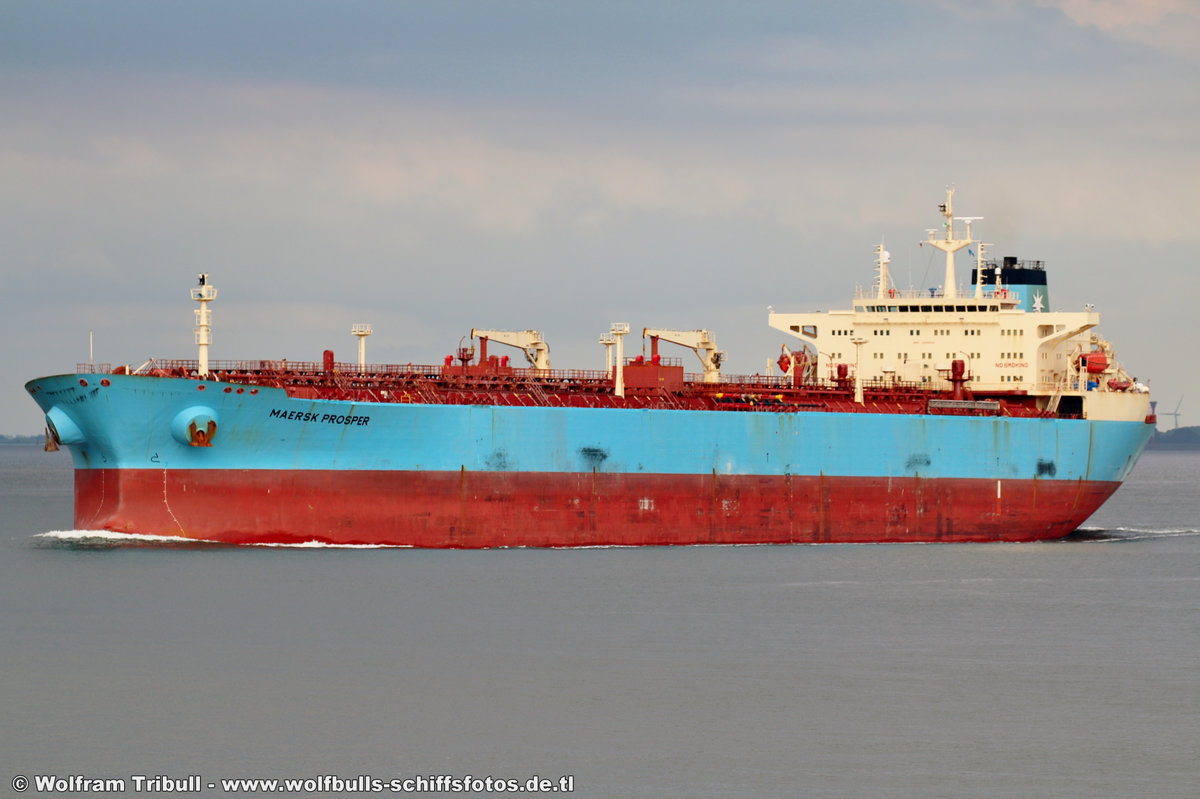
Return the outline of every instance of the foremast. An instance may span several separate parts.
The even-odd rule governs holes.
[[[194,328],[195,340],[198,350],[198,365],[197,374],[201,377],[206,377],[209,373],[209,347],[212,341],[211,324],[211,312],[207,305],[217,297],[217,289],[208,282],[209,273],[201,273],[198,277],[199,286],[191,290],[191,299],[199,303],[199,308],[195,309],[196,328]]]

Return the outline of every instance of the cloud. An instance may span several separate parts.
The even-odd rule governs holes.
[[[1042,0],[1043,5],[1056,8],[1078,25],[1095,28],[1115,38],[1132,42],[1194,60],[1200,50],[1200,6],[1192,0]]]
[[[1043,4],[1058,8],[1076,23],[1082,25],[1091,25],[1104,30],[1117,30],[1125,28],[1160,25],[1172,17],[1178,16],[1195,18],[1200,17],[1200,10],[1188,0],[1043,0]]]
[[[58,204],[91,206],[111,223],[131,225],[111,218],[132,206],[140,214],[221,213],[248,220],[287,216],[320,227],[352,223],[358,215],[405,214],[444,216],[472,229],[499,236],[530,236],[552,224],[588,228],[637,212],[697,216],[726,211],[747,201],[753,189],[734,167],[706,157],[692,145],[668,146],[627,133],[619,143],[595,131],[579,140],[552,111],[526,112],[520,122],[534,134],[514,133],[511,113],[482,108],[449,112],[432,105],[381,95],[294,85],[229,86],[194,84],[187,87],[188,107],[160,113],[178,87],[110,87],[103,97],[76,104],[69,101],[49,112],[35,103],[14,110],[22,125],[0,127],[0,175],[26,188],[27,212],[44,212]],[[119,195],[119,204],[101,204],[101,195]],[[158,209],[141,207],[145,197]]]
[[[911,205],[946,183],[989,185],[1023,198],[1031,216],[1052,216],[1063,235],[1130,230],[1162,242],[1189,237],[1188,200],[1197,177],[1192,151],[1197,122],[1188,115],[1177,126],[1143,125],[1145,115],[1171,115],[1174,105],[1138,95],[1135,82],[1094,86],[1070,75],[1047,79],[1035,94],[1022,81],[998,82],[979,92],[987,101],[941,111],[924,101],[925,87],[903,80],[849,94],[825,86],[690,90],[680,102],[714,109],[722,119],[753,118],[755,126],[718,125],[682,133],[683,122],[622,120],[585,125],[571,115],[547,108],[451,107],[390,94],[291,84],[121,86],[52,108],[9,103],[21,123],[0,125],[0,178],[23,189],[20,203],[9,208],[10,219],[25,219],[15,238],[45,237],[35,229],[56,217],[68,218],[74,235],[62,239],[58,253],[63,262],[92,268],[121,260],[111,243],[123,236],[180,241],[219,229],[222,239],[207,244],[267,257],[302,258],[308,241],[322,238],[333,253],[373,243],[398,256],[435,226],[490,237],[518,239],[621,231],[638,218],[698,224],[752,214],[786,227],[911,224]],[[943,95],[969,97],[970,81],[941,91]]]

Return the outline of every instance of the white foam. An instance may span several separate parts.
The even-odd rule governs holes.
[[[66,530],[35,534],[35,538],[51,539],[65,542],[88,543],[104,542],[115,544],[222,544],[222,542],[205,539],[196,539],[178,536],[117,532],[104,530]],[[1156,538],[1200,536],[1200,530],[1190,529],[1148,529],[1125,527],[1102,528],[1098,527],[1080,527],[1076,532],[1099,537],[1095,540],[1114,542]],[[411,549],[413,545],[371,544],[341,544],[310,540],[303,542],[269,542],[248,544],[257,547],[303,549]],[[619,545],[594,545],[575,547],[561,547],[561,549],[612,549],[639,548],[638,545]],[[758,546],[758,544],[719,544],[702,546]]]
[[[277,548],[310,548],[357,549],[414,548],[410,545],[364,544],[346,544],[328,543],[315,540],[305,542],[295,543],[254,543],[249,546]]]
[[[70,530],[68,531],[51,531],[35,535],[36,538],[46,538],[71,542],[105,541],[115,543],[219,543],[219,542],[175,536],[118,532],[103,530]]]
[[[205,539],[196,539],[178,536],[118,532],[103,530],[71,530],[67,531],[52,531],[34,535],[35,538],[52,539],[65,542],[88,543],[104,542],[108,543],[143,544],[163,543],[178,544],[193,544],[197,543],[212,544],[221,544],[222,542]],[[311,540],[306,542],[290,543],[255,543],[248,546],[280,548],[306,548],[365,549],[413,548],[409,545],[363,544],[338,544]]]
[[[1113,527],[1109,528],[1091,527],[1080,527],[1077,532],[1089,535],[1104,536],[1103,540],[1116,542],[1160,538],[1200,536],[1200,530],[1190,529],[1151,529],[1127,527]]]
[[[1145,528],[1117,526],[1113,527],[1079,527],[1080,532],[1092,532],[1131,533],[1145,535],[1178,536],[1183,535],[1200,535],[1200,530],[1185,528]]]

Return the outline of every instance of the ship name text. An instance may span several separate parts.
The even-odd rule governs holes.
[[[310,412],[300,411],[287,411],[273,407],[269,413],[268,417],[295,421],[360,426],[367,426],[370,420],[370,416]]]

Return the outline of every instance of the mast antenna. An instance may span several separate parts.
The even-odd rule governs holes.
[[[886,297],[891,284],[889,266],[891,257],[889,252],[885,248],[885,243],[881,239],[881,243],[875,247],[877,269],[878,273],[877,282],[877,299],[882,299]]]
[[[970,233],[970,223],[982,219],[982,217],[962,217],[967,223],[966,238],[959,239],[955,237],[954,225],[955,221],[952,204],[955,187],[948,187],[946,201],[938,206],[939,210],[946,219],[944,224],[945,234],[943,238],[937,238],[935,229],[928,231],[929,237],[926,243],[946,253],[946,266],[945,279],[943,285],[943,296],[948,299],[957,297],[954,263],[954,253],[974,242]]]

